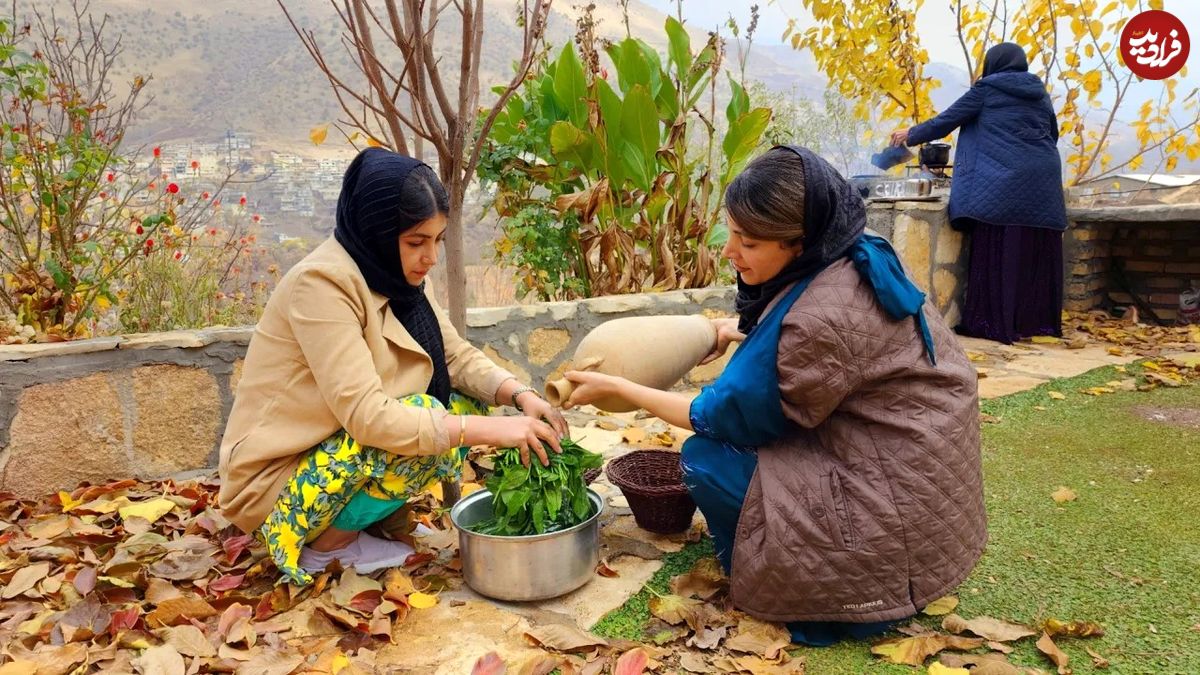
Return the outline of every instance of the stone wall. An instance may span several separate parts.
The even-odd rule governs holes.
[[[1160,320],[1170,324],[1177,318],[1179,293],[1200,281],[1200,205],[1102,207],[1071,210],[1068,215],[1072,222],[1064,242],[1066,309],[1082,311],[1119,306],[1140,305],[1151,310]]]
[[[155,478],[215,465],[221,435],[232,403],[252,328],[204,330],[105,338],[57,344],[0,346],[0,489],[30,495],[121,477]],[[539,388],[565,370],[578,343],[593,328],[606,320],[626,316],[706,313],[711,316],[731,316],[735,288],[712,288],[467,310],[468,338],[498,363]],[[891,238],[909,273],[951,324],[957,322],[964,280],[963,237],[949,227],[944,201],[873,203],[868,208],[871,229]],[[715,379],[729,358],[724,358],[690,372],[680,386],[695,387]]]
[[[126,477],[157,478],[215,465],[221,436],[232,402],[252,328],[202,330],[103,338],[56,344],[0,346],[0,489],[31,497],[74,487],[83,481],[97,482]],[[712,316],[729,315],[735,289],[723,287],[654,294],[606,297],[579,301],[468,310],[468,338],[496,361],[539,388],[551,376],[561,372],[584,335],[601,322],[621,316],[707,313]],[[716,378],[729,356],[690,372],[681,386],[695,387]]]
[[[966,283],[966,253],[963,235],[950,227],[946,202],[942,200],[930,201],[870,202],[867,208],[869,228],[890,239],[909,274],[951,326],[957,324],[961,315],[962,297]]]

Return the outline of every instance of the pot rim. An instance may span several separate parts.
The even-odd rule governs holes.
[[[486,489],[480,489],[461,499],[451,508],[450,515],[453,524],[460,534],[484,540],[505,541],[537,541],[564,536],[582,530],[598,519],[603,514],[605,507],[605,500],[594,489],[584,486],[590,500],[596,506],[596,510],[588,519],[569,528],[553,532],[531,535],[508,536],[479,533],[468,529],[460,525],[459,518],[466,507],[478,501],[492,498],[492,493]]]

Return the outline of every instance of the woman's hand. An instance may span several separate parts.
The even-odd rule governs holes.
[[[622,383],[628,381],[623,378],[595,372],[571,370],[564,373],[564,377],[574,385],[573,391],[562,407],[566,410],[576,406],[588,404],[605,397],[617,393]]]
[[[570,438],[569,426],[558,409],[532,391],[526,391],[520,395],[519,400],[514,402],[519,404],[523,415],[534,419],[547,421],[559,436],[561,438]]]
[[[699,365],[707,364],[721,357],[726,351],[732,342],[741,342],[747,337],[737,329],[738,318],[719,318],[711,320],[716,332],[717,340],[714,349],[700,361]]]
[[[548,444],[557,454],[562,452],[559,435],[551,425],[542,420],[526,416],[504,416],[502,417],[477,417],[472,420],[480,420],[485,429],[481,443],[501,448],[514,447],[519,449],[522,462],[525,466],[529,466],[531,449],[543,466],[549,466],[549,459],[543,443]]]
[[[909,129],[902,129],[894,132],[891,136],[891,144],[894,146],[906,146],[909,135]]]

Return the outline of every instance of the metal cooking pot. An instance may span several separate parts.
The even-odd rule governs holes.
[[[894,179],[882,181],[874,186],[870,196],[877,199],[896,199],[929,197],[932,193],[932,181],[927,178],[908,178],[906,179]]]
[[[950,144],[943,142],[931,142],[921,146],[919,154],[919,163],[924,166],[929,167],[943,167],[949,165],[950,161]]]
[[[459,501],[451,510],[451,518],[458,531],[463,574],[467,585],[480,594],[500,600],[515,601],[541,600],[560,596],[582,586],[594,576],[599,559],[599,517],[603,510],[604,500],[590,488],[586,491],[595,511],[589,519],[569,529],[545,534],[514,537],[479,534],[466,529],[492,515],[492,492],[485,490],[477,491]]]

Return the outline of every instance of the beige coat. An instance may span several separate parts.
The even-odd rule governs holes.
[[[391,312],[387,298],[371,291],[350,254],[332,237],[296,265],[282,279],[269,300],[250,343],[220,450],[221,502],[226,517],[247,533],[262,525],[303,453],[341,428],[362,444],[402,455],[424,455],[444,453],[457,441],[458,429],[446,430],[444,412],[401,405],[396,398],[426,391],[433,372],[432,361]],[[445,312],[437,305],[427,282],[425,290],[440,322],[452,387],[493,405],[497,389],[511,375],[458,335]]]
[[[987,540],[981,465],[977,375],[950,328],[927,302],[924,310],[936,350],[937,366],[930,364],[912,319],[890,320],[850,260],[839,260],[818,275],[790,309],[782,324],[777,368],[784,413],[794,426],[786,437],[758,448],[758,465],[743,504],[734,545],[731,592],[735,605],[762,620],[875,622],[908,617],[954,589],[974,569]]]

